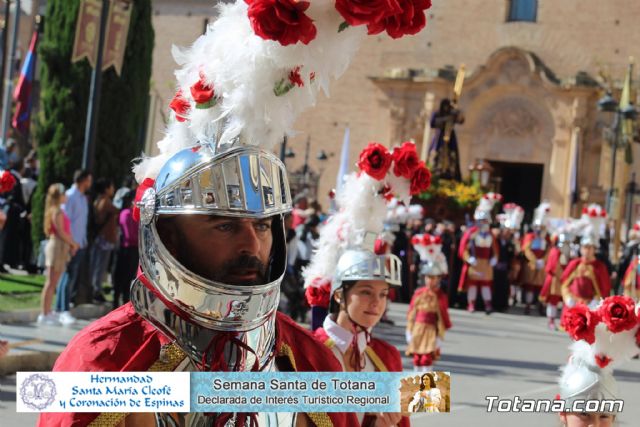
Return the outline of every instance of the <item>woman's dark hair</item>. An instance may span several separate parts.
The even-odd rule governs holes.
[[[105,193],[107,189],[114,185],[112,180],[108,178],[101,178],[97,179],[94,185],[94,191],[96,195],[101,195]]]
[[[426,388],[425,385],[425,377],[429,378],[429,388],[435,388],[436,386],[433,373],[427,373],[422,375],[421,379],[420,390],[422,391]]]
[[[346,305],[347,293],[358,281],[343,281],[340,289],[342,290],[342,299]],[[329,314],[338,314],[340,310],[340,304],[337,303],[333,297],[332,297],[330,301],[329,308]]]

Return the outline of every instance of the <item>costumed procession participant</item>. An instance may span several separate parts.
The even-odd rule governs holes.
[[[567,223],[559,228],[554,237],[555,242],[548,255],[545,266],[546,278],[539,296],[539,301],[546,304],[546,314],[548,321],[548,328],[551,330],[557,330],[555,320],[558,316],[558,310],[562,302],[561,281],[561,277],[568,264],[576,255],[573,250],[574,232],[574,227],[571,223]]]
[[[519,232],[522,221],[524,217],[524,209],[515,203],[508,203],[502,206],[504,213],[497,215],[500,226],[499,234],[497,238],[498,251],[499,251],[498,261],[494,268],[494,282],[492,300],[494,310],[501,312],[506,311],[509,305],[509,298],[512,294],[512,290],[513,266],[517,264],[516,253],[516,247],[514,243],[514,234]]]
[[[439,409],[442,398],[440,389],[436,387],[435,377],[436,373],[426,373],[421,376],[420,383],[420,390],[416,392],[412,400],[408,406],[408,412],[440,412]]]
[[[555,400],[563,400],[566,411],[559,414],[562,424],[569,427],[608,426],[614,425],[618,412],[623,410],[622,405],[602,405],[602,412],[585,412],[585,401],[598,400],[602,403],[606,400],[617,400],[622,399],[612,371],[640,353],[639,338],[638,307],[631,298],[622,296],[610,296],[601,301],[599,305],[591,310],[581,303],[563,312],[561,325],[575,342],[571,346],[572,353],[566,366],[562,367],[562,373],[559,383],[560,391]]]
[[[458,255],[464,262],[458,288],[459,292],[467,292],[468,312],[474,312],[477,295],[479,287],[484,302],[486,314],[490,314],[492,310],[493,267],[497,264],[499,254],[496,240],[489,229],[492,221],[492,211],[496,202],[501,201],[502,195],[491,192],[482,197],[474,213],[476,225],[469,228],[462,237],[459,248]]]
[[[406,354],[413,357],[414,369],[419,372],[424,371],[430,371],[433,364],[440,356],[440,341],[444,338],[446,330],[450,329],[452,325],[448,313],[448,296],[440,287],[440,280],[449,273],[446,259],[441,250],[442,246],[439,237],[425,234],[413,236],[412,243],[421,258],[420,275],[423,285],[416,290],[410,302],[407,318],[406,338],[408,345]]]
[[[286,257],[283,217],[292,208],[285,166],[269,149],[281,142],[284,135],[292,133],[297,114],[314,103],[318,91],[344,71],[366,33],[390,32],[395,37],[419,31],[425,25],[424,8],[413,9],[414,21],[395,21],[403,11],[377,10],[378,14],[355,21],[348,10],[337,10],[334,1],[275,3],[241,1],[219,4],[217,18],[188,50],[172,49],[180,68],[176,73],[179,89],[171,105],[174,112],[158,156],[144,159],[134,170],[139,183],[136,215],[140,217],[140,274],[131,287],[131,302],[101,318],[77,334],[57,360],[54,371],[340,371],[341,367],[328,348],[317,342],[313,336],[277,310]],[[96,425],[275,426],[353,426],[358,422],[354,414],[338,413],[129,413],[41,413],[40,426]],[[345,20],[352,26],[340,32],[336,31]]]
[[[316,337],[331,349],[346,371],[402,371],[402,363],[399,351],[393,346],[379,339],[371,338],[371,331],[380,320],[386,308],[390,287],[399,287],[401,283],[401,263],[398,257],[390,253],[376,254],[374,250],[376,246],[380,249],[386,245],[374,242],[383,231],[387,200],[394,196],[400,200],[408,202],[411,196],[426,190],[430,184],[430,172],[419,160],[414,143],[406,142],[391,153],[382,144],[372,143],[362,151],[358,164],[360,172],[350,174],[336,196],[338,213],[331,217],[320,233],[318,248],[309,266],[304,272],[306,280],[305,286],[320,286],[327,281],[331,282],[330,309],[322,328],[315,330]],[[401,426],[408,425],[408,418],[395,414],[391,420]],[[362,425],[373,425],[370,415],[361,420]]]
[[[623,255],[620,260],[619,269],[619,275],[622,279],[623,291],[624,295],[634,298],[637,302],[640,297],[640,283],[639,279],[640,271],[640,259],[639,255],[640,235],[640,221],[637,221],[629,232],[629,240],[625,247]]]
[[[611,288],[610,277],[605,264],[596,259],[595,253],[599,243],[600,231],[606,221],[606,211],[600,206],[595,203],[584,209],[580,221],[581,225],[580,234],[580,257],[570,261],[564,270],[561,279],[561,289],[562,299],[565,307],[572,307],[578,303],[589,305],[597,304],[600,299],[609,296]]]
[[[521,280],[525,303],[525,314],[530,314],[531,305],[539,294],[546,278],[545,267],[546,259],[551,246],[549,237],[547,233],[548,217],[550,210],[550,204],[547,202],[543,202],[534,210],[534,218],[532,224],[532,231],[526,234],[523,238],[521,247],[524,258],[522,263]]]

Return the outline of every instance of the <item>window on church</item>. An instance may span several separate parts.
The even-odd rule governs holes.
[[[537,14],[537,0],[510,0],[509,10],[508,21],[513,22],[519,21],[530,22],[536,22]]]

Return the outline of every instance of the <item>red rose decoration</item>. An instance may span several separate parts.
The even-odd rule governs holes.
[[[216,104],[213,99],[214,95],[214,89],[212,85],[207,84],[203,76],[201,74],[199,81],[192,85],[190,89],[191,94],[193,98],[196,103],[196,108],[208,108]]]
[[[589,308],[583,304],[577,304],[579,305],[566,309],[562,315],[561,320],[561,326],[565,329],[572,339],[577,340],[585,340],[588,344],[593,344],[595,340],[595,327],[600,321],[598,313],[589,310]]]
[[[389,246],[387,242],[382,239],[376,239],[374,246],[374,253],[377,255],[382,255],[386,254]]]
[[[12,190],[16,183],[16,180],[12,174],[7,170],[4,170],[0,176],[0,193],[4,193],[8,192]]]
[[[377,34],[386,30],[389,36],[395,39],[399,38],[405,35],[411,35],[416,34],[426,26],[426,17],[424,11],[431,7],[431,0],[398,0],[401,10],[400,12],[368,24],[368,34]]]
[[[264,39],[278,41],[281,45],[285,46],[296,43],[300,41],[306,45],[316,37],[316,28],[312,20],[304,13],[308,8],[311,3],[307,1],[287,0],[244,0],[249,5],[248,12],[248,16],[252,27],[256,35]]]
[[[180,89],[175,95],[169,106],[175,113],[177,121],[183,122],[187,120],[187,115],[190,109],[190,105],[188,101],[184,98]]]
[[[635,313],[635,304],[632,298],[618,295],[605,298],[599,309],[599,315],[610,331],[616,333],[632,329],[638,322],[638,319]]]
[[[420,166],[420,161],[414,144],[410,142],[404,142],[401,147],[394,148],[393,153],[393,157],[394,165],[393,172],[396,176],[411,179],[415,170]]]
[[[421,245],[423,244],[423,240],[420,236],[416,235],[414,235],[411,240],[412,245]]]
[[[305,291],[305,295],[307,302],[310,306],[318,306],[328,308],[330,300],[330,281],[323,279],[317,279],[313,282],[318,282],[319,285],[312,285],[307,287]]]
[[[415,170],[411,179],[410,190],[410,195],[416,195],[421,193],[425,191],[430,187],[431,179],[431,174],[430,170],[426,167],[424,162],[421,161],[418,168]]]
[[[392,163],[392,157],[385,146],[378,143],[370,143],[361,153],[357,164],[360,169],[376,180],[382,180],[386,175]]]
[[[304,83],[301,77],[300,72],[300,66],[296,67],[290,71],[288,78],[291,84],[294,84],[300,87],[304,86]]]
[[[373,23],[381,20],[388,16],[398,14],[402,12],[397,0],[336,0],[335,7],[349,25],[354,26]]]

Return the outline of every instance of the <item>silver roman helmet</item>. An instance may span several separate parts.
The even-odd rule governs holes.
[[[384,281],[392,286],[401,286],[401,272],[402,264],[400,259],[396,256],[392,254],[376,255],[373,251],[362,248],[356,249],[348,249],[340,256],[336,269],[336,273],[332,281],[331,290],[331,295],[347,281],[380,280]]]
[[[571,357],[568,364],[563,369],[563,374],[560,380],[560,398],[565,400],[565,407],[571,408],[575,401],[579,400],[583,401],[594,400],[614,400],[619,398],[619,391],[611,370],[605,370],[593,365],[578,357]]]

